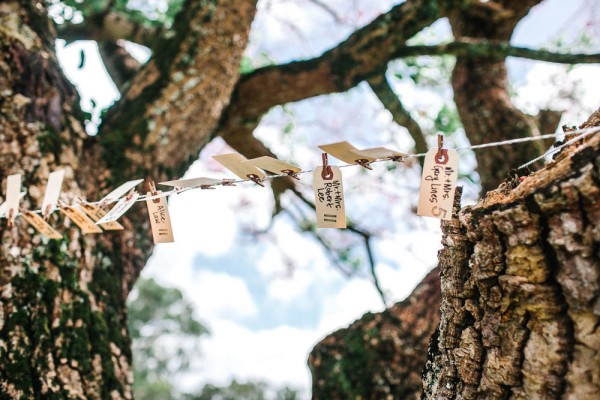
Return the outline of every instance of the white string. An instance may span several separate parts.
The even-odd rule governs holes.
[[[529,137],[519,138],[502,141],[486,143],[463,148],[456,148],[457,151],[475,150],[484,148],[495,147],[533,141],[537,141],[552,138],[556,138],[565,134],[571,135],[576,134],[577,136],[559,146],[553,148],[542,155],[520,166],[518,169],[526,167],[546,157],[559,151],[565,147],[585,137],[600,131],[600,127],[590,128],[563,133],[555,133]],[[168,191],[150,195],[142,195],[138,197],[137,202],[162,198],[192,190],[199,189],[208,189],[217,186],[233,186],[238,183],[251,182],[251,179],[239,179],[237,180],[224,180],[220,182],[195,187],[175,188]],[[417,154],[407,154],[400,157],[398,161],[402,161],[406,158],[417,158],[426,156],[427,153],[419,153]],[[277,174],[264,177],[262,181],[290,176],[289,174]],[[315,168],[298,172],[294,175],[300,175],[314,172]],[[344,168],[359,165],[356,163],[352,164],[345,164],[336,166],[339,168]],[[392,159],[383,159],[370,162],[369,164],[390,161]],[[113,199],[105,204],[116,203],[119,199]],[[42,209],[39,210],[29,211],[38,214],[42,214]],[[86,202],[87,204],[98,205],[100,201],[94,202]],[[61,208],[56,206],[50,211],[51,213]],[[6,214],[0,217],[1,218],[6,218]],[[15,217],[21,215],[20,211]]]

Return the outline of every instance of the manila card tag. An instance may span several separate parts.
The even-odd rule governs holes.
[[[156,244],[161,243],[167,243],[174,242],[174,238],[167,203],[166,197],[146,200],[152,231],[154,243]],[[151,196],[151,193],[147,193],[147,196]],[[155,195],[161,193],[159,190]]]
[[[23,211],[21,215],[26,221],[30,224],[40,233],[44,236],[50,239],[62,239],[62,235],[46,222],[42,217],[37,214],[30,211]]]
[[[100,225],[109,222],[115,221],[128,211],[135,203],[139,196],[139,193],[135,192],[130,195],[120,198],[116,205],[109,211],[106,215],[96,222],[97,225]]]
[[[93,204],[82,202],[80,205],[83,212],[89,216],[92,220],[96,222],[103,218],[107,214],[104,210],[97,206]],[[108,223],[98,224],[105,230],[123,230],[124,228],[122,225],[115,221],[107,222]]]
[[[324,179],[322,175],[322,167],[317,167],[313,173],[313,184],[317,217],[317,228],[346,228],[345,205],[344,207],[343,187],[341,170],[337,167],[331,165],[332,175],[332,179]]]
[[[442,149],[442,154],[439,159],[437,158],[438,148],[433,148],[428,151],[425,158],[419,196],[419,201],[417,215],[422,216],[428,216],[448,220],[452,219],[452,213],[456,183],[458,175],[458,154],[456,150],[448,149]]]
[[[95,233],[102,233],[102,230],[99,226],[95,225],[94,221],[91,219],[80,209],[74,206],[64,206],[59,209],[64,214],[79,227],[84,234]]]

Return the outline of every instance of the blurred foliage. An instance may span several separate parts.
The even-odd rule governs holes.
[[[78,23],[88,18],[107,12],[115,12],[123,15],[133,22],[141,23],[149,27],[165,28],[169,28],[172,24],[177,13],[185,0],[72,0],[47,0],[52,7],[53,11],[59,22],[67,21]]]
[[[201,391],[197,394],[187,396],[185,400],[264,400],[268,399],[277,400],[299,400],[298,393],[294,390],[287,387],[278,390],[273,394],[269,396],[270,391],[267,384],[263,382],[254,382],[240,383],[233,379],[229,386],[220,387],[210,384],[205,385]]]
[[[133,342],[132,346],[134,362],[134,391],[138,399],[148,400],[173,398],[176,394],[171,384],[172,377],[187,370],[193,355],[199,353],[198,338],[203,335],[209,333],[207,329],[193,317],[193,306],[183,296],[179,289],[162,287],[152,279],[140,278],[136,284],[135,289],[128,302],[129,312],[129,330]]]
[[[179,289],[160,286],[155,280],[139,278],[128,301],[129,315],[129,329],[132,340],[134,376],[134,397],[139,400],[166,400],[173,399],[208,400],[298,400],[297,391],[287,387],[275,390],[263,382],[254,382],[240,383],[234,380],[227,386],[206,385],[196,394],[184,394],[177,390],[174,378],[189,371],[192,358],[200,353],[198,339],[209,333],[207,329],[193,317],[193,306],[183,296]]]

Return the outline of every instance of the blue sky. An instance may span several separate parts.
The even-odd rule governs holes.
[[[234,188],[188,192],[172,197],[169,202],[176,243],[159,245],[143,274],[167,285],[179,287],[196,307],[196,316],[212,331],[212,337],[202,340],[202,353],[198,355],[197,372],[182,379],[183,387],[192,387],[207,381],[226,383],[231,379],[263,379],[276,384],[290,384],[307,389],[310,381],[306,361],[307,354],[317,341],[332,330],[345,326],[368,311],[380,311],[382,306],[364,265],[355,278],[346,278],[334,268],[320,245],[312,238],[300,233],[287,216],[278,216],[269,234],[248,236],[246,230],[263,228],[269,224],[273,203],[271,190],[251,184],[241,184]],[[374,243],[379,277],[390,299],[400,301],[435,264],[440,238],[439,221],[415,217],[412,212],[418,192],[419,170],[415,165],[403,165],[390,172],[384,164],[378,164],[372,173],[356,167],[343,170],[348,215],[362,227],[379,235]],[[401,151],[411,151],[411,141],[403,128],[397,127],[366,85],[362,84],[347,93],[310,99],[284,107],[275,107],[262,121],[255,134],[284,160],[292,161],[305,170],[320,165],[320,154],[315,146],[347,139],[358,147],[385,146]],[[393,5],[395,1],[333,0],[327,3],[340,11],[343,24],[337,27],[328,14],[299,0],[273,1],[261,0],[247,55],[257,60],[263,52],[276,62],[316,56]],[[563,123],[578,123],[600,104],[599,69],[594,66],[577,67],[565,78],[565,67],[527,61],[509,60],[511,82],[518,87],[516,102],[522,109],[532,113],[544,105],[567,109]],[[584,1],[548,0],[534,10],[517,29],[513,43],[521,45],[542,46],[550,44],[558,34],[573,39],[589,13],[580,18],[571,18]],[[99,64],[94,44],[87,42],[59,48],[59,56],[68,74],[82,92],[82,105],[89,110],[91,97],[103,108],[111,104],[118,96]],[[412,113],[426,126],[444,104],[452,104],[450,86],[432,90],[419,88],[409,81],[392,80],[392,85]],[[209,157],[232,151],[220,139],[216,139],[204,149],[185,177],[233,177]],[[575,80],[582,80],[584,88],[575,101],[558,97],[556,87],[571,87]],[[447,39],[449,29],[446,21],[440,21],[425,35],[428,41]],[[327,232],[328,237],[340,244],[347,241],[360,257],[360,246],[335,232]],[[469,172],[475,167],[473,155],[465,154],[461,160],[461,172]],[[87,66],[82,71],[76,68],[80,48],[86,49]],[[468,139],[457,133],[447,145],[468,146]],[[302,178],[299,188],[311,199],[310,179]],[[296,126],[290,134],[282,135],[282,127],[292,121]],[[298,201],[287,195],[283,203],[293,208]],[[472,189],[466,201],[475,201]]]

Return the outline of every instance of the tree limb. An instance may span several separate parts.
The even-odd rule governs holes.
[[[118,42],[108,41],[101,42],[98,42],[98,49],[105,67],[115,85],[118,87],[119,92],[123,93],[126,87],[126,84],[133,78],[140,68],[141,64],[122,46]]]
[[[392,115],[394,121],[399,125],[406,127],[415,144],[415,149],[417,153],[426,153],[428,148],[423,131],[417,121],[413,119],[408,110],[405,109],[402,103],[387,81],[384,74],[367,80],[372,90],[384,106]]]

